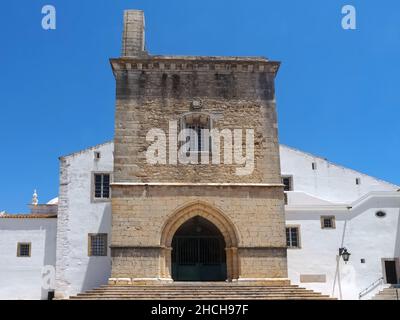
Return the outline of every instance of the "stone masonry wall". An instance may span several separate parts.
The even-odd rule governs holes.
[[[166,221],[179,207],[200,199],[223,212],[233,224],[237,231],[239,247],[286,247],[284,230],[285,226],[282,213],[283,207],[283,201],[280,188],[258,187],[232,187],[194,186],[182,187],[154,186],[148,187],[144,186],[113,187],[112,207],[114,211],[112,222],[113,226],[112,241],[113,246],[159,246],[163,227]]]
[[[240,277],[248,278],[272,278],[276,277],[283,278],[287,277],[285,225],[282,213],[283,203],[281,188],[259,187],[228,187],[200,186],[180,187],[158,186],[113,187],[113,231],[112,235],[113,251],[113,262],[112,277],[151,278],[160,277],[161,267],[162,246],[161,239],[166,221],[170,219],[178,208],[199,199],[224,213],[234,226],[237,234]]]
[[[202,66],[197,63],[183,60],[173,62],[154,58],[147,60],[136,59],[112,61],[117,83],[117,95],[115,129],[115,182],[207,182],[280,183],[280,171],[273,81],[276,64],[264,61],[255,63],[248,61],[246,65],[235,60],[223,63],[224,71],[218,63],[204,61]],[[243,129],[243,151],[245,147],[245,129],[255,129],[255,168],[251,175],[239,176],[235,174],[236,168],[244,166],[235,163],[228,165],[203,165],[199,164],[189,165],[149,165],[146,160],[146,150],[152,142],[146,141],[146,134],[153,128],[161,129],[168,134],[170,120],[180,121],[182,115],[193,111],[208,114],[212,120],[212,128],[221,129]],[[200,100],[202,104],[201,110],[193,110],[191,106],[194,100]],[[223,157],[224,143],[221,143],[221,154]],[[193,69],[196,64],[196,70],[189,70],[189,64]]]

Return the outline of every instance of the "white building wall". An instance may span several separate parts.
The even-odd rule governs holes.
[[[321,199],[337,203],[351,203],[369,192],[376,191],[397,191],[399,187],[381,180],[374,178],[356,171],[334,164],[322,158],[282,145],[280,147],[281,167],[282,175],[293,175],[293,187],[294,191],[301,191],[312,195]],[[361,184],[356,186],[356,178],[360,178]],[[316,162],[316,170],[312,169],[312,162]]]
[[[293,283],[343,299],[359,299],[358,294],[378,279],[384,275],[382,259],[387,258],[400,258],[400,253],[400,193],[384,193],[380,195],[372,194],[354,207],[347,210],[310,210],[301,211],[297,209],[292,210],[288,207],[286,213],[286,225],[300,225],[301,249],[288,249],[288,256],[289,276]],[[300,283],[300,275],[326,275],[326,283]],[[336,229],[321,229],[320,216],[334,215],[336,220]],[[346,247],[351,254],[349,262],[345,264],[342,259],[338,259],[338,249],[342,247]],[[380,285],[373,288],[363,299],[368,298],[383,287]],[[386,217],[380,219],[374,214],[378,211],[386,212]],[[365,259],[365,263],[361,263],[361,259]]]
[[[319,157],[285,146],[280,146],[282,175],[293,176],[293,192],[287,192],[286,225],[300,225],[301,248],[297,249],[288,249],[288,274],[293,283],[343,299],[358,299],[360,292],[384,275],[382,258],[400,258],[400,221],[399,217],[400,205],[400,195],[398,186],[337,165]],[[336,229],[321,229],[321,216],[332,216],[336,216]],[[300,275],[326,275],[326,282],[300,282]],[[351,254],[350,261],[346,264],[338,256],[338,249],[345,246]],[[384,283],[373,288],[362,299],[368,298],[384,286]],[[381,210],[387,213],[385,218],[376,218],[375,213]],[[356,185],[356,178],[360,178],[360,184]],[[312,163],[316,163],[316,169],[312,168]],[[365,263],[361,263],[361,259],[365,259]]]
[[[110,252],[108,248],[108,256],[100,257],[88,256],[88,233],[108,233],[108,244],[110,243],[111,219],[111,201],[94,201],[92,195],[92,176],[94,172],[113,172],[113,144],[110,142],[67,156],[60,158],[61,171],[60,180],[57,244],[56,291],[56,297],[65,297],[106,284],[111,272],[111,263]],[[95,161],[94,154],[95,150],[101,153],[101,158]]]
[[[51,266],[55,267],[56,259],[56,228],[57,220],[53,218],[42,219],[0,218],[0,299],[8,299],[12,300],[27,299],[32,300],[47,299],[48,289],[43,289],[42,282],[44,278],[42,272],[44,266]],[[31,243],[31,257],[17,257],[17,246],[18,242]]]

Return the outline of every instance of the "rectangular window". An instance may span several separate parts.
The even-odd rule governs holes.
[[[192,124],[194,125],[189,125],[185,128],[190,129],[191,129],[190,133],[191,133],[190,137],[187,137],[187,141],[190,141],[189,150],[187,151],[191,151],[198,152],[207,151],[205,138],[204,131],[207,128],[203,125],[197,124]]]
[[[181,130],[186,128],[186,141],[185,145],[186,149],[186,153],[192,152],[197,153],[210,152],[210,148],[211,146],[210,142],[211,138],[210,135],[210,131],[211,121],[209,115],[198,112],[193,112],[182,117],[181,122]],[[201,102],[196,100],[192,102],[192,107],[198,103],[201,108]]]
[[[107,234],[89,234],[88,238],[89,244],[88,246],[89,248],[88,256],[107,256]]]
[[[321,219],[321,228],[324,229],[335,229],[335,217],[333,216],[322,216]]]
[[[94,198],[97,199],[106,199],[110,198],[110,174],[94,174]]]
[[[289,227],[286,227],[286,233],[287,247],[290,248],[300,248],[299,227],[297,226],[293,226]]]
[[[360,178],[356,178],[356,185],[360,185],[361,183],[361,179]]]
[[[317,168],[317,164],[318,163],[314,162],[312,164],[312,170],[316,170]]]
[[[293,180],[292,176],[283,176],[282,178],[282,182],[284,185],[284,191],[292,191],[293,189]]]
[[[18,243],[17,248],[17,256],[20,257],[30,257],[31,255],[31,243]]]

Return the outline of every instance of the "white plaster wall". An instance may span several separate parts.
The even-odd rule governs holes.
[[[60,158],[61,167],[58,221],[57,246],[56,289],[56,297],[66,297],[106,284],[111,272],[111,263],[110,252],[109,248],[107,257],[88,257],[88,233],[108,233],[108,245],[111,239],[111,202],[92,202],[92,172],[113,172],[113,146],[112,142],[94,147],[75,154]],[[94,160],[94,151],[101,151],[101,159]]]
[[[400,187],[347,168],[334,164],[322,158],[282,145],[280,146],[281,170],[283,175],[293,175],[293,183],[294,191],[300,191],[328,201],[339,203],[349,203],[354,201],[369,192],[374,191],[397,191]],[[361,178],[361,184],[357,186],[355,182],[356,178]],[[312,162],[317,162],[317,170],[312,169]]]
[[[56,259],[56,228],[57,222],[55,218],[45,219],[26,219],[0,218],[0,299],[8,299],[12,300],[25,299],[35,300],[42,299],[47,299],[48,289],[42,289],[42,270],[43,266],[48,265],[55,267]],[[17,257],[17,242],[31,242],[31,257]]]
[[[293,283],[343,299],[358,299],[358,294],[376,280],[383,275],[382,258],[392,258],[399,257],[400,251],[400,194],[388,193],[387,196],[378,196],[370,197],[350,210],[331,212],[325,210],[308,212],[286,210],[286,225],[300,225],[301,241],[301,249],[288,249],[288,260],[289,276]],[[327,283],[300,283],[300,274],[325,274],[327,278]],[[321,229],[320,215],[334,215],[336,219],[336,229]],[[338,249],[345,246],[351,254],[350,260],[346,265],[341,258],[337,264]],[[387,214],[385,218],[377,218],[374,213],[382,209]],[[377,292],[383,286],[378,286],[362,299],[367,299]],[[361,258],[365,258],[365,264],[361,263]]]

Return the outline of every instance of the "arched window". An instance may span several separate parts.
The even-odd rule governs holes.
[[[196,113],[184,114],[181,119],[181,130],[188,129],[188,136],[186,137],[186,141],[189,142],[187,152],[209,152],[210,148],[210,138],[209,133],[211,129],[211,119],[209,115],[204,113]]]

